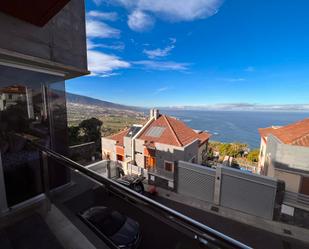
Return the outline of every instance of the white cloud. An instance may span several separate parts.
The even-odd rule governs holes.
[[[154,19],[149,15],[139,10],[134,10],[128,17],[128,25],[132,30],[140,32],[151,29],[153,27],[154,23]]]
[[[102,20],[112,21],[116,21],[118,18],[118,14],[115,12],[106,12],[96,11],[92,10],[94,11],[90,11],[87,13],[87,17],[91,17],[96,18]]]
[[[176,39],[174,38],[170,38],[171,44],[162,49],[160,48],[159,48],[152,50],[144,49],[143,53],[144,53],[151,59],[157,58],[160,57],[164,57],[168,55],[175,47]]]
[[[200,19],[209,17],[217,13],[219,8],[222,4],[222,0],[179,0],[175,1],[157,0],[138,0],[138,8],[142,10],[152,12],[159,16],[172,21],[191,21],[196,19]]]
[[[92,50],[88,50],[87,52],[88,60],[88,66],[89,70],[93,73],[90,75],[95,76],[106,77],[110,76],[115,75],[114,70],[121,69],[129,68],[131,65],[130,63],[125,61],[114,55],[110,55],[102,52]]]
[[[111,44],[96,43],[91,40],[92,39],[87,39],[87,49],[91,49],[100,48],[104,48],[120,51],[124,50],[125,46],[126,45],[122,42],[115,42]]]
[[[141,61],[135,61],[131,63],[137,65],[138,65],[143,67],[147,69],[153,70],[166,71],[170,70],[171,71],[184,71],[188,70],[189,63],[181,63],[170,61],[157,61],[147,60],[143,60]]]
[[[86,23],[86,29],[87,37],[90,38],[119,38],[120,36],[120,30],[114,28],[108,25],[103,22],[95,20],[91,18],[87,18]]]
[[[148,16],[149,20],[149,14],[162,19],[174,22],[183,21],[192,21],[198,19],[203,19],[215,15],[218,11],[224,0],[104,0],[105,2],[120,5],[129,10],[133,12],[130,14],[129,19],[135,16],[131,14],[138,13]],[[141,17],[139,19],[139,26],[143,26]],[[141,31],[140,29],[137,31]]]

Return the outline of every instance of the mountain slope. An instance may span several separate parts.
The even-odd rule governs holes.
[[[143,109],[138,107],[128,106],[114,103],[97,99],[86,96],[79,95],[70,93],[66,93],[67,102],[71,104],[75,104],[91,106],[95,106],[105,108],[109,108],[121,110],[139,111],[143,111]]]

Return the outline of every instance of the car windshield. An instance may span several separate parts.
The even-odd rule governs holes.
[[[96,220],[95,224],[99,229],[101,232],[108,236],[112,236],[119,231],[126,221],[126,217],[118,212],[114,211],[106,215],[102,216],[98,219]]]

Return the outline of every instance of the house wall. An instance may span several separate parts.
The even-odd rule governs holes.
[[[102,155],[104,155],[104,151],[106,151],[110,152],[110,160],[116,161],[117,157],[116,159],[116,141],[106,138],[102,137],[101,141],[102,149]]]
[[[125,156],[125,160],[127,161],[131,160],[132,148],[132,139],[129,137],[124,137],[124,146]]]
[[[198,155],[197,162],[198,164],[202,164],[203,163],[203,159],[202,154],[203,156],[203,151],[207,149],[208,142],[204,143],[206,144],[201,145],[198,149]]]
[[[135,159],[136,165],[140,167],[145,168],[144,153],[144,141],[140,139],[136,139],[134,140],[135,146]]]
[[[300,185],[301,181],[301,177],[300,175],[287,172],[281,171],[277,169],[276,168],[274,175],[275,178],[279,179],[284,181],[286,185],[286,189],[287,191],[296,192],[296,194],[299,190]]]
[[[197,140],[192,143],[184,147],[178,147],[170,145],[164,144],[156,143],[156,167],[160,169],[164,169],[164,163],[165,161],[169,161],[173,162],[181,160],[184,161],[189,161],[194,157],[198,158],[198,154],[197,156],[199,150],[198,145],[199,145],[198,140]],[[144,141],[140,139],[135,139],[135,159],[137,166],[143,167],[144,168],[145,167],[144,152]]]
[[[265,164],[266,155],[266,151],[267,145],[266,141],[261,137],[260,146],[260,150],[259,159],[257,173],[260,173],[261,172],[261,168],[263,168]]]
[[[86,43],[85,24],[85,15],[84,0],[71,0],[66,6],[43,27],[38,27],[0,12],[0,30],[1,34],[0,44],[0,48],[32,56],[75,67],[81,69],[87,69]]]
[[[184,148],[185,153],[184,158],[183,160],[185,161],[192,162],[193,156],[195,159],[195,163],[197,163],[199,151],[199,142],[200,141],[196,140],[186,146]],[[179,160],[181,160],[180,158]]]
[[[269,162],[267,164],[268,168],[267,173],[268,176],[276,177],[278,179],[285,181],[286,189],[293,192],[298,192],[301,182],[301,177],[309,174],[309,148],[307,147],[283,144],[274,137],[270,135],[268,138],[266,154],[267,154],[269,158]]]

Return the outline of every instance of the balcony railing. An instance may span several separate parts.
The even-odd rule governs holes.
[[[45,188],[47,196],[50,196],[48,186],[48,161],[51,160],[55,161],[62,166],[72,170],[72,171],[81,175],[85,178],[89,179],[105,189],[110,193],[120,198],[129,205],[136,207],[144,213],[145,217],[149,216],[158,220],[163,224],[167,224],[178,232],[176,233],[178,237],[187,236],[193,243],[198,244],[193,248],[251,248],[227,236],[191,218],[163,205],[145,196],[135,192],[111,179],[109,179],[94,171],[90,170],[83,166],[73,161],[68,158],[40,145],[33,145],[41,151],[43,159],[43,165],[45,184]],[[164,228],[166,226],[162,226],[159,230]],[[152,224],[147,224],[147,226],[152,226]],[[114,248],[112,244],[110,248]]]

